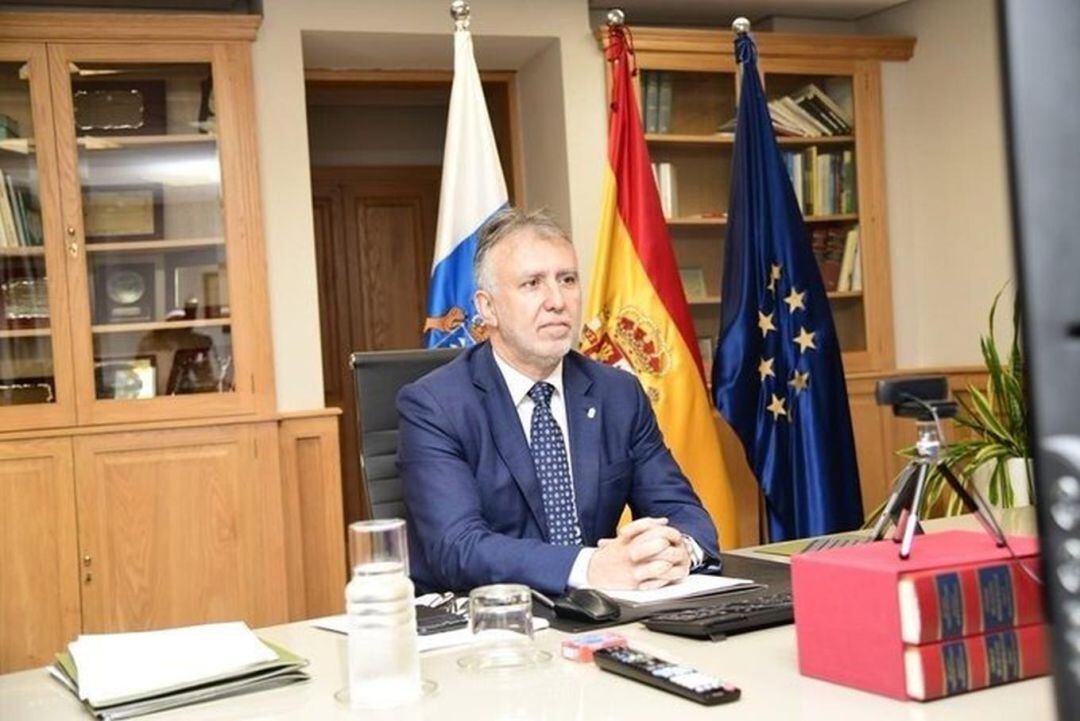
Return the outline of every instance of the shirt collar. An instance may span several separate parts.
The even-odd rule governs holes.
[[[535,385],[535,381],[512,366],[507,362],[492,348],[495,361],[505,381],[515,408],[519,406],[528,395],[528,391]],[[555,387],[555,394],[561,397],[563,393],[563,362],[561,359],[559,364],[549,376],[542,380]]]

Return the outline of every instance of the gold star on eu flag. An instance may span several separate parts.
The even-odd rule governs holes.
[[[774,421],[777,421],[781,415],[787,415],[784,405],[785,401],[775,394],[770,394],[771,398],[771,403],[765,408],[774,415]]]
[[[800,347],[800,354],[804,353],[808,349],[818,349],[814,343],[815,332],[810,332],[802,326],[800,326],[800,332],[798,336],[794,338],[794,342]]]
[[[759,310],[758,315],[759,315],[758,326],[761,329],[763,338],[767,337],[768,332],[777,330],[773,322],[773,313],[765,314]]]
[[[787,384],[796,389],[796,394],[806,389],[809,383],[809,372],[800,373],[798,370],[794,370],[792,379]]]
[[[761,381],[764,381],[766,377],[770,376],[775,377],[775,373],[773,369],[774,358],[770,358],[768,359],[762,358],[759,364],[758,371],[761,377]]]
[[[801,309],[805,310],[804,300],[806,292],[798,293],[794,287],[792,287],[788,295],[782,300],[789,305],[789,312],[793,313],[796,309]]]

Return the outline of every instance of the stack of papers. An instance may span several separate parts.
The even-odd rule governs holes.
[[[655,590],[633,590],[603,591],[605,595],[618,602],[632,607],[645,606],[681,599],[685,599],[745,589],[756,585],[753,580],[702,574],[691,574],[680,580]]]
[[[106,720],[129,718],[205,701],[281,686],[308,679],[308,675],[301,670],[308,662],[282,648],[261,640],[242,621],[137,633],[82,635],[69,645],[66,653],[59,654],[49,673],[81,699],[96,717]]]

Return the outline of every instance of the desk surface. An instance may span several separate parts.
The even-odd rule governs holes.
[[[929,703],[901,702],[805,677],[798,674],[794,627],[783,627],[735,637],[719,643],[695,641],[650,632],[638,623],[620,627],[634,646],[671,660],[683,662],[725,678],[742,689],[742,699],[729,706],[708,708],[601,671],[596,667],[555,658],[538,671],[495,674],[461,672],[456,665],[461,649],[432,652],[422,657],[423,676],[439,683],[438,691],[412,707],[385,712],[351,713],[334,702],[333,692],[342,685],[344,637],[299,622],[260,630],[261,635],[311,659],[309,683],[176,710],[153,716],[154,721],[181,719],[363,719],[403,721],[468,721],[494,719],[571,721],[692,719],[829,720],[857,718],[912,721],[1018,719],[1054,719],[1052,688],[1049,678],[1031,680]],[[87,719],[80,704],[42,669],[0,676],[0,720],[9,721]],[[566,634],[551,629],[537,634],[538,645],[555,653]],[[1028,522],[1008,523],[1010,530],[1023,530]]]

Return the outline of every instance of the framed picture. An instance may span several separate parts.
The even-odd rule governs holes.
[[[163,194],[161,184],[147,183],[132,185],[115,185],[84,188],[82,197],[84,222],[84,232],[87,242],[109,242],[162,239],[164,230],[163,215]]]
[[[167,133],[166,118],[166,88],[164,79],[147,79],[141,80],[72,78],[72,98],[77,135],[161,135]]]
[[[226,268],[220,264],[212,264],[177,266],[173,274],[173,308],[194,309],[194,317],[216,318],[229,316],[228,285]]]
[[[690,268],[680,268],[679,273],[685,293],[687,298],[692,300],[703,299],[707,297],[707,293],[704,270],[700,268],[692,267]]]
[[[92,290],[94,300],[95,322],[101,324],[163,320],[165,316],[164,295],[165,276],[162,256],[154,254],[96,254]]]
[[[703,360],[708,364],[712,361],[714,353],[714,343],[712,337],[708,336],[698,337],[697,340],[699,351]]]
[[[143,399],[155,397],[157,377],[155,356],[141,356],[95,360],[95,374],[96,394],[98,399]]]
[[[55,401],[54,381],[52,377],[39,377],[35,378],[23,378],[11,379],[0,382],[0,406],[23,405],[50,403]]]

